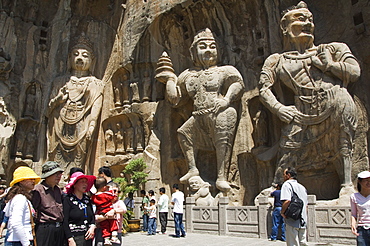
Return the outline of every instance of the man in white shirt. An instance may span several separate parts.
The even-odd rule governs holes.
[[[162,186],[159,190],[160,195],[161,195],[158,202],[159,210],[159,218],[161,226],[161,234],[165,234],[166,230],[168,214],[168,210],[169,198],[165,193],[165,188],[163,187]]]
[[[307,245],[306,235],[307,213],[307,206],[308,202],[307,197],[307,192],[305,187],[297,182],[297,173],[295,169],[291,167],[289,167],[284,170],[284,183],[281,190],[281,196],[280,198],[283,203],[282,206],[281,213],[285,220],[286,229],[285,233],[287,246],[298,246]],[[302,212],[301,219],[296,220],[289,218],[284,214],[289,206],[293,194],[293,190],[297,195],[304,203]]]
[[[175,232],[175,236],[173,237],[179,238],[180,236],[180,230],[181,232],[181,237],[185,237],[186,235],[182,219],[183,217],[183,212],[184,194],[179,189],[179,185],[174,183],[173,188],[174,194],[173,192],[172,197],[171,204],[174,205],[173,212],[174,212]]]

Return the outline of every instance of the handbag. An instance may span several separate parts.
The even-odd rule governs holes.
[[[32,230],[33,240],[34,244],[32,245],[37,246],[37,243],[35,229],[35,224],[33,218],[32,212],[31,212],[32,210],[30,205],[29,202],[27,203],[29,208],[30,218]]]

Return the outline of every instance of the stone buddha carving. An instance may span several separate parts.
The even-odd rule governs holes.
[[[281,181],[284,167],[291,166],[305,170],[320,170],[330,163],[335,165],[341,184],[345,186],[351,184],[351,174],[353,139],[357,122],[356,107],[353,99],[345,87],[354,82],[360,77],[360,66],[346,44],[336,42],[314,46],[314,29],[313,16],[303,1],[297,5],[287,10],[281,20],[281,28],[283,32],[285,53],[271,55],[267,58],[262,69],[259,84],[260,98],[263,104],[285,124],[281,133],[278,169],[275,174],[275,182]],[[273,86],[286,89],[279,94],[278,90],[272,90]],[[292,98],[287,98],[290,93]]]
[[[49,105],[48,140],[49,144],[48,149],[49,159],[58,161],[67,171],[69,166],[83,167],[90,154],[92,141],[102,106],[103,94],[103,82],[90,74],[90,70],[94,55],[91,43],[82,35],[76,44],[70,51],[71,75],[66,77],[66,82],[55,97],[50,100]]]
[[[135,129],[134,129],[130,120],[126,120],[124,124],[125,130],[125,141],[126,151],[129,153],[133,153],[134,151],[134,141]]]
[[[137,152],[142,152],[144,148],[144,135],[143,130],[144,130],[140,119],[139,118],[136,122],[135,131],[136,149]]]
[[[116,123],[117,131],[115,135],[116,143],[116,154],[125,154],[124,137],[125,137],[124,132],[124,130],[120,122]]]
[[[28,89],[26,94],[26,98],[24,107],[24,109],[25,107],[23,116],[26,117],[33,119],[35,119],[35,115],[36,111],[35,111],[37,95],[36,94],[36,84],[34,83],[32,83]]]
[[[122,93],[123,105],[128,105],[130,101],[129,102],[129,98],[130,84],[129,75],[125,73],[125,74],[122,75],[122,80],[121,84],[122,88]]]
[[[148,70],[145,70],[144,72],[142,82],[143,80],[143,101],[151,101],[152,87],[150,75]]]
[[[140,102],[140,98],[139,91],[138,82],[131,82],[130,85],[130,87],[132,91],[132,102],[140,103],[138,102]]]
[[[199,172],[196,161],[198,149],[215,151],[217,160],[216,166],[217,174],[216,186],[220,191],[227,192],[231,188],[227,179],[226,167],[230,164],[230,160],[237,121],[237,111],[234,103],[239,100],[244,90],[243,78],[237,69],[232,66],[218,66],[218,51],[216,42],[211,30],[208,28],[197,33],[190,48],[190,52],[194,63],[194,67],[184,70],[178,77],[171,69],[161,69],[161,61],[157,70],[156,80],[166,84],[167,99],[171,103],[173,107],[181,107],[190,100],[193,100],[194,110],[190,118],[177,130],[179,143],[187,161],[189,169],[188,173],[181,177],[180,182],[187,182],[192,176],[199,176]]]
[[[115,148],[114,135],[112,128],[111,130],[111,125],[109,125],[107,130],[105,132],[105,151],[107,155],[114,155],[115,151],[116,146]]]

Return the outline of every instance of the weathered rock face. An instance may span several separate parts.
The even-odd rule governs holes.
[[[50,153],[50,145],[47,141],[47,127],[51,122],[47,115],[48,103],[69,80],[56,79],[70,75],[69,53],[78,36],[84,33],[92,43],[95,56],[90,73],[103,82],[104,87],[102,106],[92,140],[89,157],[83,165],[87,172],[95,174],[101,165],[110,165],[116,177],[131,158],[144,157],[148,165],[149,179],[145,189],[157,189],[162,186],[169,187],[187,173],[188,165],[178,142],[177,129],[185,123],[194,110],[194,105],[190,103],[181,108],[173,108],[166,98],[165,85],[154,79],[158,59],[165,50],[170,55],[175,75],[193,66],[189,50],[196,32],[206,28],[211,29],[219,46],[219,65],[229,65],[235,67],[243,77],[244,91],[238,106],[236,126],[231,148],[231,154],[225,174],[231,189],[227,194],[233,204],[251,204],[255,196],[273,182],[280,158],[277,154],[284,124],[281,120],[261,103],[258,88],[259,76],[265,59],[272,54],[283,52],[283,40],[280,28],[281,11],[298,1],[218,0],[157,1],[115,0],[81,1],[59,0],[49,1],[36,0],[32,1],[2,1],[0,16],[0,46],[5,53],[0,56],[0,97],[3,104],[0,124],[6,131],[0,131],[1,143],[0,156],[3,169],[2,178],[10,182],[13,170],[20,165],[28,165],[39,171],[44,160],[56,158]],[[315,44],[337,42],[346,43],[359,62],[363,72],[358,81],[347,86],[348,95],[354,99],[357,119],[357,127],[353,137],[352,180],[360,170],[368,169],[367,142],[369,100],[367,96],[369,73],[370,52],[367,48],[368,7],[364,1],[340,1],[330,0],[325,2],[307,1],[308,7],[313,14],[315,26]],[[319,199],[332,199],[338,197],[341,181],[333,156],[315,158],[323,153],[317,144],[317,155],[307,158],[307,165],[298,169],[298,174],[309,193],[315,193]],[[217,158],[215,149],[199,150],[196,161],[200,166],[200,177],[210,184],[209,191],[213,197],[218,193],[214,183],[217,178]],[[329,147],[330,139],[324,139],[320,145]],[[283,94],[292,94],[288,88],[282,88]],[[189,185],[185,184],[181,189],[185,191]],[[333,9],[337,9],[335,15],[331,14]],[[316,163],[311,167],[310,160]]]

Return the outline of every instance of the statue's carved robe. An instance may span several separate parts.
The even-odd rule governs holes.
[[[48,132],[49,142],[49,158],[58,161],[67,166],[71,163],[76,166],[82,166],[86,160],[86,156],[89,152],[91,141],[87,141],[87,135],[91,121],[95,121],[95,125],[101,110],[103,95],[103,85],[100,80],[92,76],[78,79],[73,75],[63,88],[61,88],[59,93],[55,100],[61,102],[56,104],[49,117],[49,128]],[[60,100],[64,96],[68,96],[66,100]]]

